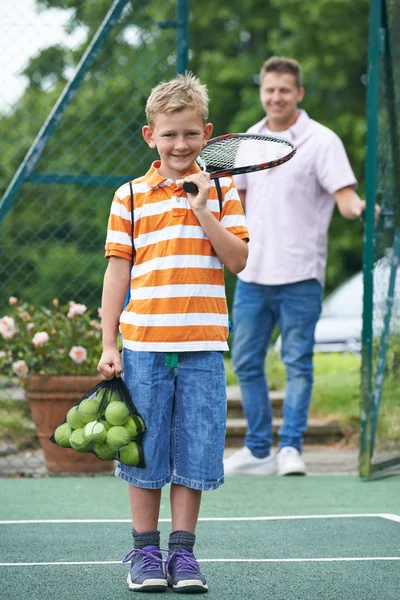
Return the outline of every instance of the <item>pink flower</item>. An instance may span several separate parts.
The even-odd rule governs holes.
[[[56,298],[54,298],[52,302],[53,306],[58,307],[59,305],[59,300]]]
[[[18,301],[16,297],[12,296],[9,299],[9,303],[10,305],[14,305],[17,304]]]
[[[76,303],[72,301],[69,303],[69,307],[70,306],[68,314],[67,313],[68,318],[72,318],[72,317],[81,315],[85,313],[87,309],[86,305]]]
[[[29,321],[30,317],[29,313],[25,310],[22,310],[20,313],[21,318],[24,322]]]
[[[16,333],[15,322],[13,318],[6,316],[1,319],[0,320],[0,332],[4,339],[11,339],[15,334]]]
[[[87,358],[87,352],[85,348],[81,346],[73,346],[70,351],[69,354],[70,358],[76,363],[78,364],[82,364]]]
[[[45,332],[38,332],[33,336],[32,341],[33,344],[36,348],[45,345],[49,340],[49,335]]]
[[[29,370],[24,360],[18,360],[12,364],[12,368],[14,373],[19,377],[21,378],[25,378],[28,374]]]
[[[34,323],[28,323],[26,327],[27,331],[30,332],[34,327],[35,326]]]

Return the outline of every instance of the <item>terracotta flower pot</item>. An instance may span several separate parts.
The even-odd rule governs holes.
[[[30,376],[24,382],[25,394],[30,403],[32,418],[37,428],[38,436],[44,453],[46,465],[49,472],[60,473],[72,473],[83,472],[88,473],[103,472],[111,472],[113,465],[113,461],[102,461],[91,453],[80,453],[71,449],[63,448],[53,443],[49,439],[56,429],[64,420],[68,411],[85,393],[99,382],[102,378],[95,376]]]

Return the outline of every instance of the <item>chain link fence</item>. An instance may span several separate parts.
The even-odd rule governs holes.
[[[156,157],[143,140],[141,133],[145,118],[145,103],[151,88],[160,81],[168,79],[186,68],[187,40],[187,1],[179,0],[148,1],[104,0],[80,3],[75,10],[43,9],[39,16],[35,13],[35,4],[28,2],[9,4],[6,23],[8,52],[5,67],[14,84],[12,93],[0,92],[0,128],[5,155],[0,170],[0,316],[5,337],[0,335],[0,358],[7,359],[10,321],[5,321],[14,298],[27,306],[50,307],[54,298],[62,305],[71,301],[85,305],[97,316],[106,261],[103,257],[108,214],[114,190],[125,181],[145,173]],[[9,377],[3,369],[0,380],[0,474],[42,473],[46,471],[25,395],[16,378]],[[26,57],[16,56],[18,47]]]
[[[393,0],[371,0],[370,52],[369,59],[367,185],[367,212],[366,233],[364,241],[364,318],[363,343],[362,421],[360,467],[361,475],[369,478],[393,468],[400,468],[400,271],[398,267],[400,256],[400,145],[399,127],[400,115],[400,15],[397,2]],[[381,204],[382,212],[378,225],[374,226],[373,204],[377,201]]]

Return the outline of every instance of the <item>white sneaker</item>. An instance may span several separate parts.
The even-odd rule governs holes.
[[[306,466],[299,452],[295,447],[288,446],[281,449],[277,455],[278,469],[278,475],[306,475]]]
[[[224,461],[224,476],[239,475],[272,475],[276,473],[276,464],[274,455],[272,454],[264,458],[256,458],[247,447],[243,447],[226,459]]]

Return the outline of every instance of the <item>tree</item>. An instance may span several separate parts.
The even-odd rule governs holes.
[[[258,73],[263,60],[274,54],[296,57],[303,67],[306,96],[303,106],[311,116],[334,130],[343,139],[363,191],[365,131],[365,88],[362,82],[367,61],[368,0],[315,0],[299,4],[297,0],[233,0],[227,4],[205,0],[201,3],[191,3],[190,24],[190,68],[208,85],[211,101],[211,116],[215,134],[245,130],[263,115],[258,96]],[[41,173],[111,175],[126,179],[142,174],[154,157],[141,138],[145,102],[151,87],[161,80],[171,78],[176,70],[175,31],[158,27],[157,22],[175,19],[176,0],[132,1],[110,35],[40,159],[36,170]],[[19,295],[43,303],[58,290],[62,301],[68,301],[75,288],[81,295],[77,300],[98,302],[103,272],[98,263],[104,242],[106,220],[115,183],[108,187],[86,183],[71,185],[26,183],[1,227],[1,276],[4,296]],[[0,168],[0,190],[4,191],[62,89],[70,70],[76,66],[88,41],[72,51],[59,45],[44,49],[27,66],[25,71],[30,83],[14,112],[0,120],[0,133],[6,150]],[[327,281],[328,291],[361,267],[361,224],[348,223],[336,214],[331,227]],[[68,25],[70,31],[84,26],[90,40],[110,6],[110,0],[37,0],[38,7],[74,9]],[[229,303],[235,278],[227,276]]]

